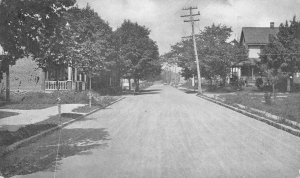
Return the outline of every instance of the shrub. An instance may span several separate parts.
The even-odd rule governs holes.
[[[262,89],[263,85],[263,83],[264,83],[262,78],[257,78],[256,81],[255,86],[260,89]]]

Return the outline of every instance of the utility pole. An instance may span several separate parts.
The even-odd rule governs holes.
[[[196,13],[198,14],[193,14],[193,9],[199,9],[196,7],[191,7],[187,8],[183,8],[183,10],[187,10],[189,11],[189,15],[184,15],[180,17],[189,17],[189,20],[184,20],[184,22],[190,22],[192,27],[192,36],[187,37],[183,37],[186,38],[190,38],[192,37],[193,42],[194,52],[195,57],[197,66],[198,85],[198,94],[202,94],[201,80],[200,69],[198,55],[197,51],[195,35],[194,31],[194,27],[195,21],[201,21],[198,19],[194,19],[194,16],[196,16],[200,15],[200,12]]]

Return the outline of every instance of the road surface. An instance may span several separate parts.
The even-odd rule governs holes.
[[[218,177],[222,178],[259,177],[276,177],[280,178],[287,177],[297,177],[300,167],[300,138],[256,120],[197,97],[193,94],[187,94],[169,86],[157,84],[153,86],[146,92],[140,95],[130,96],[104,110],[94,113],[84,120],[76,122],[62,130],[62,143],[59,162],[55,177],[85,177],[120,178],[199,178]],[[55,133],[39,141],[20,149],[6,160],[19,160],[19,170],[14,174],[28,174],[19,177],[53,177],[55,168],[55,144],[59,134]],[[30,162],[29,166],[23,162]],[[34,162],[35,168],[30,160]]]

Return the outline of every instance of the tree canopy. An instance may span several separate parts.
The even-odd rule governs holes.
[[[295,15],[289,24],[287,20],[284,25],[282,22],[279,27],[279,31],[277,35],[273,36],[269,36],[269,42],[262,51],[260,55],[261,61],[259,65],[261,66],[261,70],[263,73],[269,80],[273,85],[277,84],[280,78],[285,79],[283,78],[288,78],[295,73],[300,71],[300,37],[299,39],[300,33],[300,22],[296,20]],[[289,80],[288,83],[289,85]]]
[[[295,16],[289,24],[286,20],[286,24],[280,24],[278,34],[275,36],[270,36],[270,43],[263,49],[260,55],[261,60],[262,59],[261,63],[265,65],[275,75],[279,74],[288,76],[293,74],[299,71],[300,67],[300,41],[297,37],[299,34],[300,26],[300,22],[296,20]]]
[[[111,40],[112,34],[112,30],[108,23],[101,19],[99,15],[88,5],[82,9],[75,7],[71,9],[65,14],[65,18],[67,22],[69,27],[64,30],[64,34],[66,38],[66,56],[70,58],[71,65],[76,67],[80,70],[88,74],[93,75],[98,75],[102,71],[108,70],[113,63],[112,58],[110,57],[113,51],[113,44]]]
[[[217,25],[213,24],[213,25],[205,27],[196,38],[197,48],[199,57],[200,65],[201,76],[207,79],[212,80],[217,78],[221,78],[224,82],[230,71],[230,67],[236,62],[246,57],[246,51],[244,47],[240,45],[237,41],[228,42],[228,40],[232,31],[231,28],[224,25]],[[177,62],[178,66],[182,68],[182,76],[186,78],[190,78],[194,75],[197,76],[197,71],[195,59],[193,51],[193,45],[191,39],[189,40],[184,40],[180,42],[173,46],[171,51],[164,56],[167,58],[171,58]]]
[[[134,79],[137,81],[160,73],[161,66],[159,60],[159,54],[157,44],[149,36],[150,30],[143,26],[131,22],[127,20],[114,32],[107,22],[106,22],[88,5],[84,8],[78,8],[75,4],[77,0],[17,0],[13,1],[7,0],[0,1],[0,44],[6,53],[5,58],[3,56],[1,68],[6,69],[5,66],[14,65],[16,60],[23,57],[30,57],[37,62],[38,66],[45,70],[49,69],[59,71],[70,65],[87,74],[91,77],[106,72],[116,71],[121,77]],[[4,72],[3,69],[0,73]]]
[[[121,27],[116,30],[115,35],[116,36],[119,55],[120,60],[119,60],[121,68],[120,67],[121,74],[124,78],[133,79],[136,81],[138,88],[138,80],[147,78],[150,75],[156,75],[160,74],[161,67],[159,61],[159,55],[158,48],[156,44],[149,36],[150,30],[143,26],[141,26],[126,19],[121,26]]]

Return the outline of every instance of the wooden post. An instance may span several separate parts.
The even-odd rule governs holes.
[[[45,91],[45,85],[46,75],[46,71],[43,69],[42,68],[41,75],[41,90],[44,91]]]

